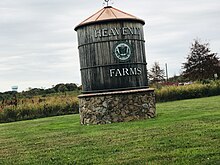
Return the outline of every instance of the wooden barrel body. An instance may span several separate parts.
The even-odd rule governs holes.
[[[120,90],[127,89],[125,90],[132,89],[145,88],[148,86],[145,50],[145,42],[144,38],[143,25],[140,21],[122,20],[115,21],[101,22],[95,24],[91,24],[82,26],[76,29],[78,35],[78,39],[79,47],[78,45],[80,59],[81,75],[82,85],[83,89],[83,93],[88,93],[112,91]]]

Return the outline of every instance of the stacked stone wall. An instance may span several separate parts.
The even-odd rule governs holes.
[[[119,122],[125,122],[134,120],[138,120],[152,118],[156,116],[155,95],[153,89],[144,89],[140,90],[133,90],[125,91],[111,92],[91,94],[79,95],[79,102],[80,108],[79,108],[81,124],[103,124]]]

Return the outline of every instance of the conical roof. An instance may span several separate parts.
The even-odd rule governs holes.
[[[107,6],[97,12],[85,20],[75,27],[75,31],[76,30],[80,27],[85,25],[92,24],[99,22],[113,21],[118,20],[132,20],[140,22],[143,24],[145,24],[144,20],[138,18],[132,15],[115,8],[111,7],[112,6]]]

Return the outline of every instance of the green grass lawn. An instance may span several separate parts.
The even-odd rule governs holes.
[[[40,164],[44,165],[51,164],[63,165],[72,164],[101,164],[108,165],[129,164],[133,165],[137,164],[150,165],[164,164],[165,165],[175,164],[206,165],[220,165],[220,96],[213,97],[198,99],[170,102],[157,104],[157,117],[154,119],[133,122],[104,125],[86,126],[79,125],[79,115],[74,115],[54,117],[41,119],[4,124],[0,124],[0,164],[8,165],[19,164],[25,164],[29,165]]]

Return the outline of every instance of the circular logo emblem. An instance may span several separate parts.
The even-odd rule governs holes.
[[[132,53],[131,47],[129,43],[121,42],[119,43],[117,43],[114,48],[114,55],[120,60],[124,61],[129,59]]]

